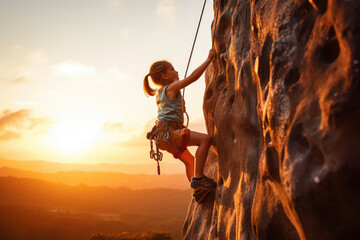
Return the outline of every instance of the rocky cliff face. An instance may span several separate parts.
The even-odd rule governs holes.
[[[206,89],[203,105],[207,128],[213,144],[208,157],[207,173],[218,181],[217,189],[200,204],[191,201],[183,231],[183,239],[353,239],[360,236],[360,80],[360,0],[214,0],[214,14],[218,16],[212,27],[215,32],[215,47],[218,53],[217,61],[210,66],[206,74]]]

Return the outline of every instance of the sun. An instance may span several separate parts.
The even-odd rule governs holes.
[[[50,143],[53,149],[60,153],[64,155],[71,156],[77,155],[85,152],[90,149],[92,145],[96,142],[97,137],[99,128],[97,127],[95,122],[91,122],[91,118],[80,118],[68,117],[70,118],[60,120],[59,122],[55,123],[53,127],[50,132]]]

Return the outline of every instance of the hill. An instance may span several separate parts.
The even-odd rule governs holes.
[[[162,213],[170,213],[183,214],[183,209],[178,206],[187,206],[191,196],[191,190],[163,189],[160,188],[156,189],[132,190],[124,187],[119,188],[101,187],[92,187],[84,185],[72,186],[61,184],[56,184],[40,180],[16,178],[12,177],[0,177],[0,204],[5,205],[15,205],[45,206],[52,208],[101,213],[114,214],[137,212]]]
[[[170,232],[174,239],[179,239],[181,235],[181,227],[185,217],[186,211],[191,195],[191,190],[161,189],[133,190],[126,188],[92,187],[84,185],[72,186],[61,184],[56,184],[40,180],[26,179],[11,177],[0,177],[0,239],[86,239],[92,234],[99,232],[107,233],[126,232],[134,233],[155,230]]]
[[[141,189],[164,188],[187,189],[189,188],[189,184],[185,175],[183,174],[162,175],[136,174],[130,174],[111,172],[96,172],[74,171],[65,172],[47,173],[36,172],[6,167],[0,167],[0,176],[3,177],[11,176],[15,177],[24,178],[38,179],[56,183],[60,183],[70,185],[76,185],[83,184],[91,186],[126,187],[132,189]]]

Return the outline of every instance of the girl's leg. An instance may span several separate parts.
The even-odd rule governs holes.
[[[190,146],[198,146],[198,148],[195,154],[195,176],[196,178],[200,178],[204,176],[204,169],[206,161],[206,160],[210,146],[210,139],[208,135],[202,133],[191,131],[189,140],[187,145]]]
[[[188,149],[187,149],[180,155],[179,159],[185,164],[187,179],[188,177],[189,182],[191,182],[191,179],[194,175],[194,156],[190,153]]]

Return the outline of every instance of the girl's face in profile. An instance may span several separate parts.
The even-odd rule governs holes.
[[[179,76],[177,71],[176,71],[172,65],[169,65],[171,66],[167,69],[166,74],[166,75],[168,79],[171,83],[179,80]]]

